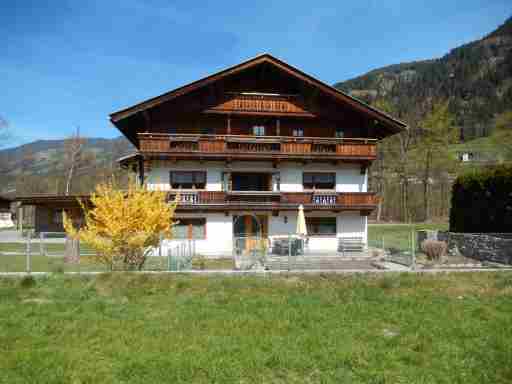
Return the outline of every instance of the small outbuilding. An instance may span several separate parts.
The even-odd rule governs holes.
[[[72,218],[75,224],[79,227],[83,222],[83,211],[80,205],[79,200],[89,205],[90,195],[60,195],[38,194],[37,195],[23,196],[15,198],[23,207],[30,206],[34,207],[34,216],[33,220],[35,233],[48,232],[64,232],[63,221],[63,211]]]
[[[0,228],[6,228],[13,227],[14,225],[12,218],[11,206],[12,200],[4,196],[0,196]]]

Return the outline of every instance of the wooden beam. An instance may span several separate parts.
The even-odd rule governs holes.
[[[142,113],[142,114],[144,121],[144,126],[145,132],[150,132],[151,130],[151,119],[150,115],[149,110],[144,110]]]

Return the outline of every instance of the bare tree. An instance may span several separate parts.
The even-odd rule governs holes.
[[[80,165],[81,162],[84,158],[84,147],[87,139],[80,137],[79,127],[77,127],[76,132],[71,136],[64,141],[64,160],[66,172],[66,180],[65,195],[69,195],[70,193],[72,181],[76,170]]]

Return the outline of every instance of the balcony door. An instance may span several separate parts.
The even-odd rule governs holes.
[[[232,191],[268,191],[272,190],[272,174],[268,173],[232,173]]]

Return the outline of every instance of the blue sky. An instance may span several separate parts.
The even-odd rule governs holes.
[[[227,1],[91,0],[87,1],[61,0],[18,0],[0,2],[0,34],[2,50],[0,57],[0,116],[7,120],[14,138],[10,144],[15,145],[38,139],[67,137],[78,125],[83,135],[98,137],[114,137],[120,134],[108,121],[109,113],[162,93],[263,52],[268,52],[328,83],[349,79],[375,68],[395,63],[443,56],[452,48],[483,36],[494,29],[512,14],[511,0],[419,1],[384,0],[326,1],[275,0],[271,1]]]

